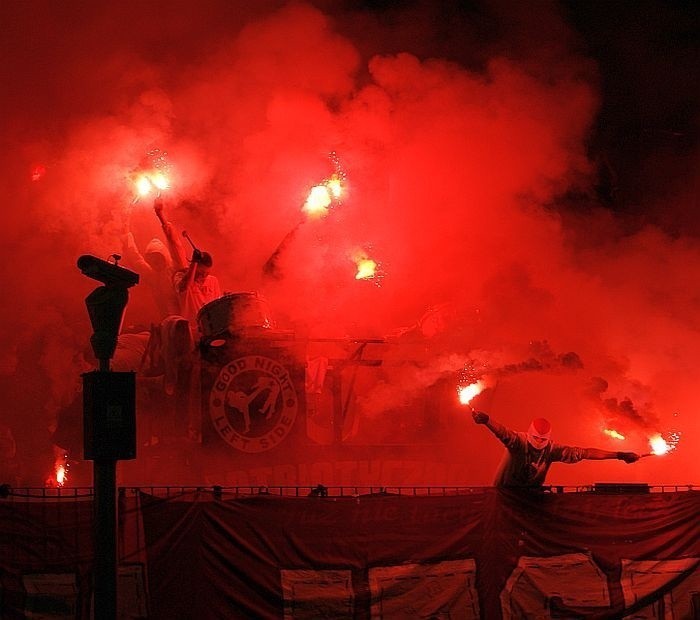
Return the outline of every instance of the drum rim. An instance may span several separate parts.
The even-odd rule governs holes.
[[[275,325],[275,321],[268,302],[266,298],[257,291],[241,291],[239,292],[228,292],[217,298],[208,302],[201,307],[197,313],[196,318],[197,328],[201,336],[205,338],[210,338],[227,333],[237,332],[241,332],[247,329],[273,329]],[[257,307],[265,311],[260,313],[263,319],[265,324],[261,324],[257,322],[253,324],[248,323],[239,325],[230,321],[225,326],[219,326],[219,329],[211,329],[215,326],[203,319],[208,313],[212,314],[212,309],[222,302],[226,301],[230,301],[230,307],[227,312],[230,318],[235,316],[235,303],[230,300],[237,298],[244,300],[259,302]]]

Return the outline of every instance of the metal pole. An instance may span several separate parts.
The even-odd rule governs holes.
[[[117,574],[118,570],[117,547],[116,459],[100,459],[93,462],[94,508],[94,618],[98,620],[117,620]],[[110,372],[110,359],[99,359],[99,371]]]
[[[95,552],[94,569],[94,619],[99,620],[116,620],[117,616],[117,519],[116,496],[116,460],[94,460],[93,472],[94,480],[94,516],[95,520],[94,531],[94,548]]]

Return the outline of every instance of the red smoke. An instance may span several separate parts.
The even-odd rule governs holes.
[[[334,10],[329,4],[267,2],[242,9],[240,3],[80,5],[40,4],[36,13],[19,3],[3,7],[13,83],[1,97],[5,125],[1,182],[5,221],[0,379],[14,406],[2,414],[26,449],[44,455],[43,435],[58,407],[72,399],[90,330],[82,300],[93,287],[75,268],[76,257],[87,252],[104,257],[121,250],[121,236],[129,226],[141,248],[160,231],[147,198],[134,204],[130,178],[149,150],[167,151],[172,188],[164,193],[169,218],[214,256],[214,269],[225,291],[259,291],[267,297],[281,326],[320,337],[385,338],[418,323],[427,310],[439,304],[451,308],[432,343],[434,358],[399,370],[391,383],[368,384],[361,400],[370,417],[398,397],[427,387],[474,359],[488,366],[500,382],[488,404],[497,420],[522,429],[536,413],[553,421],[555,440],[618,449],[601,431],[612,418],[628,439],[624,449],[646,451],[645,434],[682,426],[684,440],[675,454],[627,468],[602,462],[552,471],[550,481],[585,482],[604,476],[672,483],[698,482],[695,377],[699,311],[695,284],[700,276],[700,247],[694,237],[670,236],[654,225],[629,232],[615,216],[589,206],[596,174],[586,148],[600,105],[598,77],[557,10],[547,8],[540,20],[552,27],[552,46],[532,46],[524,15],[505,17],[499,4],[493,18],[505,20],[501,40],[489,35],[479,46],[478,19],[455,54],[456,34],[439,44],[437,34],[396,13],[393,29],[370,12]],[[278,255],[279,278],[266,277],[262,267],[302,217],[301,208],[310,188],[332,175],[334,150],[347,177],[347,195],[323,220],[303,222]],[[472,484],[488,484],[501,450],[470,426],[463,450],[480,447]],[[134,288],[125,324],[149,324],[154,309],[147,290]],[[381,282],[357,279],[354,254],[361,247],[382,267]],[[587,208],[575,212],[561,198],[568,193],[589,196]],[[426,28],[440,25],[435,9],[419,4]],[[567,365],[557,356],[576,353],[583,367]],[[25,173],[44,161],[39,184]],[[612,406],[630,400],[634,409]]]

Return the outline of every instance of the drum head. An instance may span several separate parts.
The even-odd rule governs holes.
[[[197,320],[200,332],[204,338],[212,338],[223,335],[239,332],[250,328],[271,329],[274,325],[268,303],[265,298],[255,292],[243,292],[239,293],[228,293],[202,307],[197,316]]]

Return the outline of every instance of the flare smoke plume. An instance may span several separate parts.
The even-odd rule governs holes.
[[[214,257],[214,270],[225,291],[259,291],[267,297],[280,326],[318,337],[401,339],[415,332],[426,344],[421,369],[397,373],[394,384],[369,387],[362,401],[369,415],[399,395],[428,386],[473,360],[487,368],[497,386],[487,404],[495,418],[521,429],[535,413],[550,416],[558,441],[619,449],[601,430],[611,424],[632,437],[625,448],[644,452],[646,433],[682,426],[686,448],[666,459],[647,459],[624,474],[653,482],[698,482],[696,368],[700,339],[700,304],[695,285],[700,279],[700,249],[690,161],[698,162],[694,140],[686,135],[682,147],[659,149],[658,178],[649,152],[637,151],[635,162],[649,199],[624,191],[610,207],[611,188],[603,188],[604,133],[600,125],[611,78],[586,50],[585,28],[576,31],[568,4],[538,3],[535,16],[516,2],[406,2],[401,10],[381,3],[277,2],[234,3],[210,0],[203,3],[3,3],[1,64],[5,78],[0,107],[3,123],[0,177],[4,207],[0,374],[6,403],[0,421],[11,427],[25,451],[40,453],[55,410],[70,401],[85,363],[89,326],[82,299],[95,287],[75,269],[75,259],[86,252],[105,257],[121,250],[122,235],[130,230],[140,248],[161,234],[149,197],[135,201],[131,177],[155,148],[167,154],[172,187],[164,193],[167,217]],[[333,173],[332,151],[346,174],[346,196],[323,220],[300,222],[307,191]],[[155,310],[146,288],[134,288],[124,324],[148,324]],[[352,255],[359,247],[383,268],[380,283],[356,278]],[[606,474],[602,463],[560,473],[569,482]],[[275,260],[281,277],[267,278],[263,266],[294,227],[299,226]],[[475,468],[475,484],[489,481],[498,453]],[[667,103],[643,99],[648,119]],[[669,226],[669,211],[686,222],[686,234]],[[476,429],[464,449],[482,444]]]

